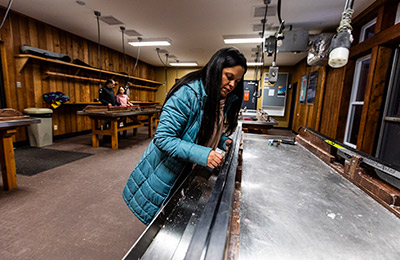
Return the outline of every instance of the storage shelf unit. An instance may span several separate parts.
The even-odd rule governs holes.
[[[98,82],[105,82],[104,80],[96,78],[79,76],[78,74],[80,69],[95,72],[100,72],[104,74],[116,76],[128,79],[134,82],[136,84],[130,84],[130,87],[137,88],[144,88],[156,91],[158,88],[158,86],[162,84],[161,82],[145,79],[115,72],[103,70],[97,68],[84,66],[68,62],[40,57],[38,56],[27,54],[20,54],[14,56],[16,61],[16,69],[19,74],[24,68],[26,64],[30,59],[42,62],[57,64],[77,68],[78,70],[74,75],[62,73],[47,71],[44,73],[45,77],[54,76],[58,76],[62,77],[75,79],[80,80],[86,80]]]

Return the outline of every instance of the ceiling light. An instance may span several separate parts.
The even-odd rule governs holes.
[[[175,62],[170,62],[169,65],[172,66],[198,66],[198,63],[196,62],[182,62],[179,61]]]
[[[261,43],[264,41],[263,38],[260,37],[255,35],[250,35],[252,36],[224,36],[224,43],[227,44],[233,44],[250,43]]]
[[[264,64],[261,62],[247,62],[247,66],[260,66]]]
[[[142,39],[140,40],[132,40],[128,41],[129,44],[133,46],[167,46],[171,45],[171,40],[169,39]]]

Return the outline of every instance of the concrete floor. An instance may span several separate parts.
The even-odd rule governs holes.
[[[11,259],[55,259],[60,260],[83,259],[87,260],[92,259],[100,260],[121,259],[146,227],[129,210],[122,198],[122,191],[129,176],[151,139],[147,138],[147,128],[140,128],[137,136],[133,137],[131,131],[127,132],[129,136],[119,139],[119,150],[112,150],[110,142],[106,143],[100,143],[100,148],[91,148],[91,135],[84,135],[58,140],[54,144],[43,148],[70,151],[86,152],[93,155],[80,160],[51,169],[33,176],[23,176],[17,174],[18,188],[9,192],[3,191],[2,181],[0,187],[0,259],[4,260]]]
[[[122,198],[122,191],[130,174],[151,140],[147,136],[147,128],[139,128],[138,135],[134,138],[130,129],[127,136],[119,139],[119,150],[112,150],[110,142],[106,143],[100,142],[100,148],[91,148],[91,134],[54,141],[54,144],[42,148],[90,153],[94,155],[32,176],[17,175],[18,189],[7,192],[3,190],[2,182],[0,182],[0,260],[14,259],[23,260],[27,259],[88,260],[94,259],[99,260],[121,259],[146,228],[129,210]],[[270,135],[285,135],[294,136],[289,131],[270,129]]]

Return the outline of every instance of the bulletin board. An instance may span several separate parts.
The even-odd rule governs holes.
[[[278,73],[278,78],[276,82],[272,85],[268,80],[268,73],[264,73],[263,84],[263,90],[262,109],[270,115],[273,116],[285,116],[285,107],[287,98],[287,94],[288,82],[289,73]]]

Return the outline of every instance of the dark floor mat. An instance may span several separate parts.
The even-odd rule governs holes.
[[[48,149],[32,147],[22,147],[14,150],[15,156],[16,170],[17,174],[31,176],[50,169],[78,160],[85,158],[94,154],[86,153],[65,151]]]

